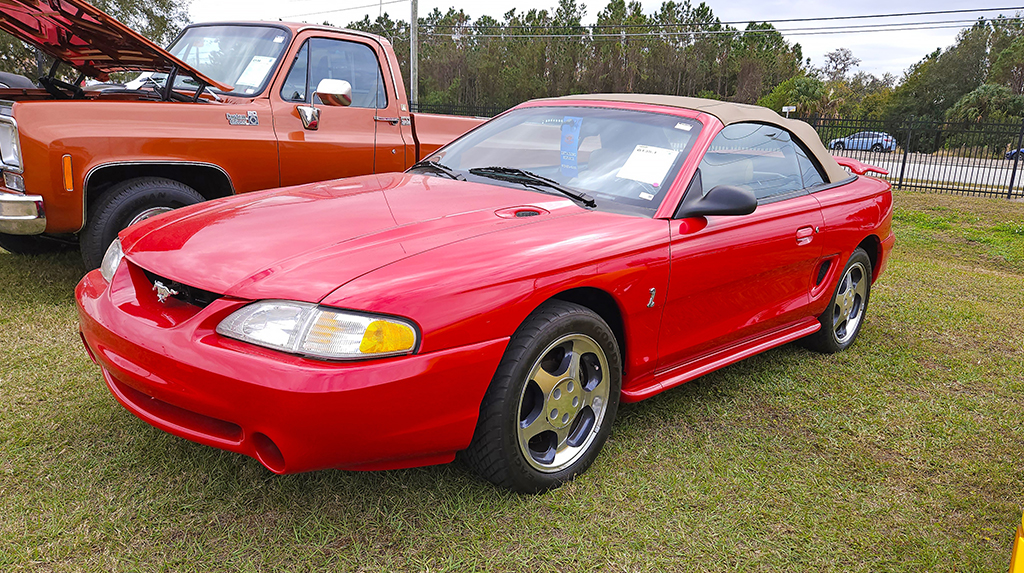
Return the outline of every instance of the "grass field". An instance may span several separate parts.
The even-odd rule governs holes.
[[[372,473],[326,472],[278,477],[248,458],[188,442],[149,427],[114,402],[80,344],[71,289],[83,272],[76,253],[37,258],[0,256],[0,571],[470,571],[1006,571],[1024,494],[1024,203],[899,192],[896,222],[898,244],[888,271],[876,285],[862,336],[849,352],[823,357],[789,344],[638,404],[623,407],[609,443],[590,471],[574,483],[543,496],[520,496],[496,490],[457,465]]]

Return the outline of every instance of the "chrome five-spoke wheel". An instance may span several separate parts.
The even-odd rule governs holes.
[[[559,486],[587,469],[596,457],[607,438],[617,410],[621,385],[621,360],[617,339],[608,324],[591,309],[569,302],[554,300],[542,304],[520,326],[512,337],[482,402],[476,429],[470,445],[461,455],[468,465],[483,477],[498,485],[522,492],[535,493]]]
[[[601,427],[608,402],[610,383],[607,378],[609,369],[606,355],[598,343],[588,336],[581,334],[571,334],[560,338],[548,346],[533,366],[519,401],[518,443],[526,460],[534,469],[543,472],[556,472],[572,464],[582,456],[596,437]]]
[[[846,271],[839,284],[832,306],[834,335],[837,342],[843,344],[850,340],[858,330],[862,318],[868,291],[870,279],[863,264],[855,261]]]

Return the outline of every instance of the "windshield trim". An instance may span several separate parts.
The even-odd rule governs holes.
[[[262,22],[242,23],[230,22],[206,22],[188,25],[167,45],[166,51],[171,54],[171,49],[185,34],[189,30],[194,28],[211,27],[252,27],[271,28],[281,30],[287,35],[285,48],[275,64],[272,72],[268,74],[263,84],[258,91],[250,94],[239,92],[217,92],[222,95],[255,99],[262,96],[273,83],[281,68],[281,64],[291,47],[293,36],[291,28],[271,22]]]

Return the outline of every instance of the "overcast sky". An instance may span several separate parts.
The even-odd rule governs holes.
[[[888,72],[900,77],[905,69],[935,49],[953,45],[960,27],[946,27],[941,29],[844,34],[816,35],[786,34],[788,41],[801,43],[805,58],[810,57],[814,66],[822,66],[824,54],[840,47],[849,48],[862,62],[859,69],[879,76]],[[974,8],[1002,7],[1023,3],[994,0],[978,2],[946,0],[908,0],[901,2],[874,0],[827,2],[807,0],[707,0],[713,11],[723,21],[774,21],[778,19],[914,12]],[[221,20],[274,20],[320,22],[326,20],[339,27],[370,14],[372,20],[382,11],[394,18],[409,21],[410,3],[405,1],[367,8],[342,11],[337,9],[371,4],[373,0],[192,0],[190,12],[193,22]],[[484,14],[499,18],[510,9],[553,9],[558,0],[493,0],[485,2],[469,0],[419,0],[419,13],[422,18],[435,7],[445,11],[450,7],[464,10],[474,19]],[[796,28],[970,20],[977,18],[979,13],[902,18],[823,22],[776,23],[776,27],[783,30]],[[587,24],[594,23],[597,14],[608,2],[604,1],[587,2]],[[640,0],[647,14],[658,11],[662,0]],[[321,14],[298,16],[320,11],[332,11]],[[966,26],[970,24],[942,24],[946,26]],[[986,16],[995,16],[999,12],[987,12]],[[1003,11],[1008,16],[1014,11]]]

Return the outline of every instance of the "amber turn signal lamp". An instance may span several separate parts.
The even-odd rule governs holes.
[[[69,192],[74,191],[74,185],[72,169],[72,159],[70,154],[66,154],[62,156],[63,175],[64,189]]]

